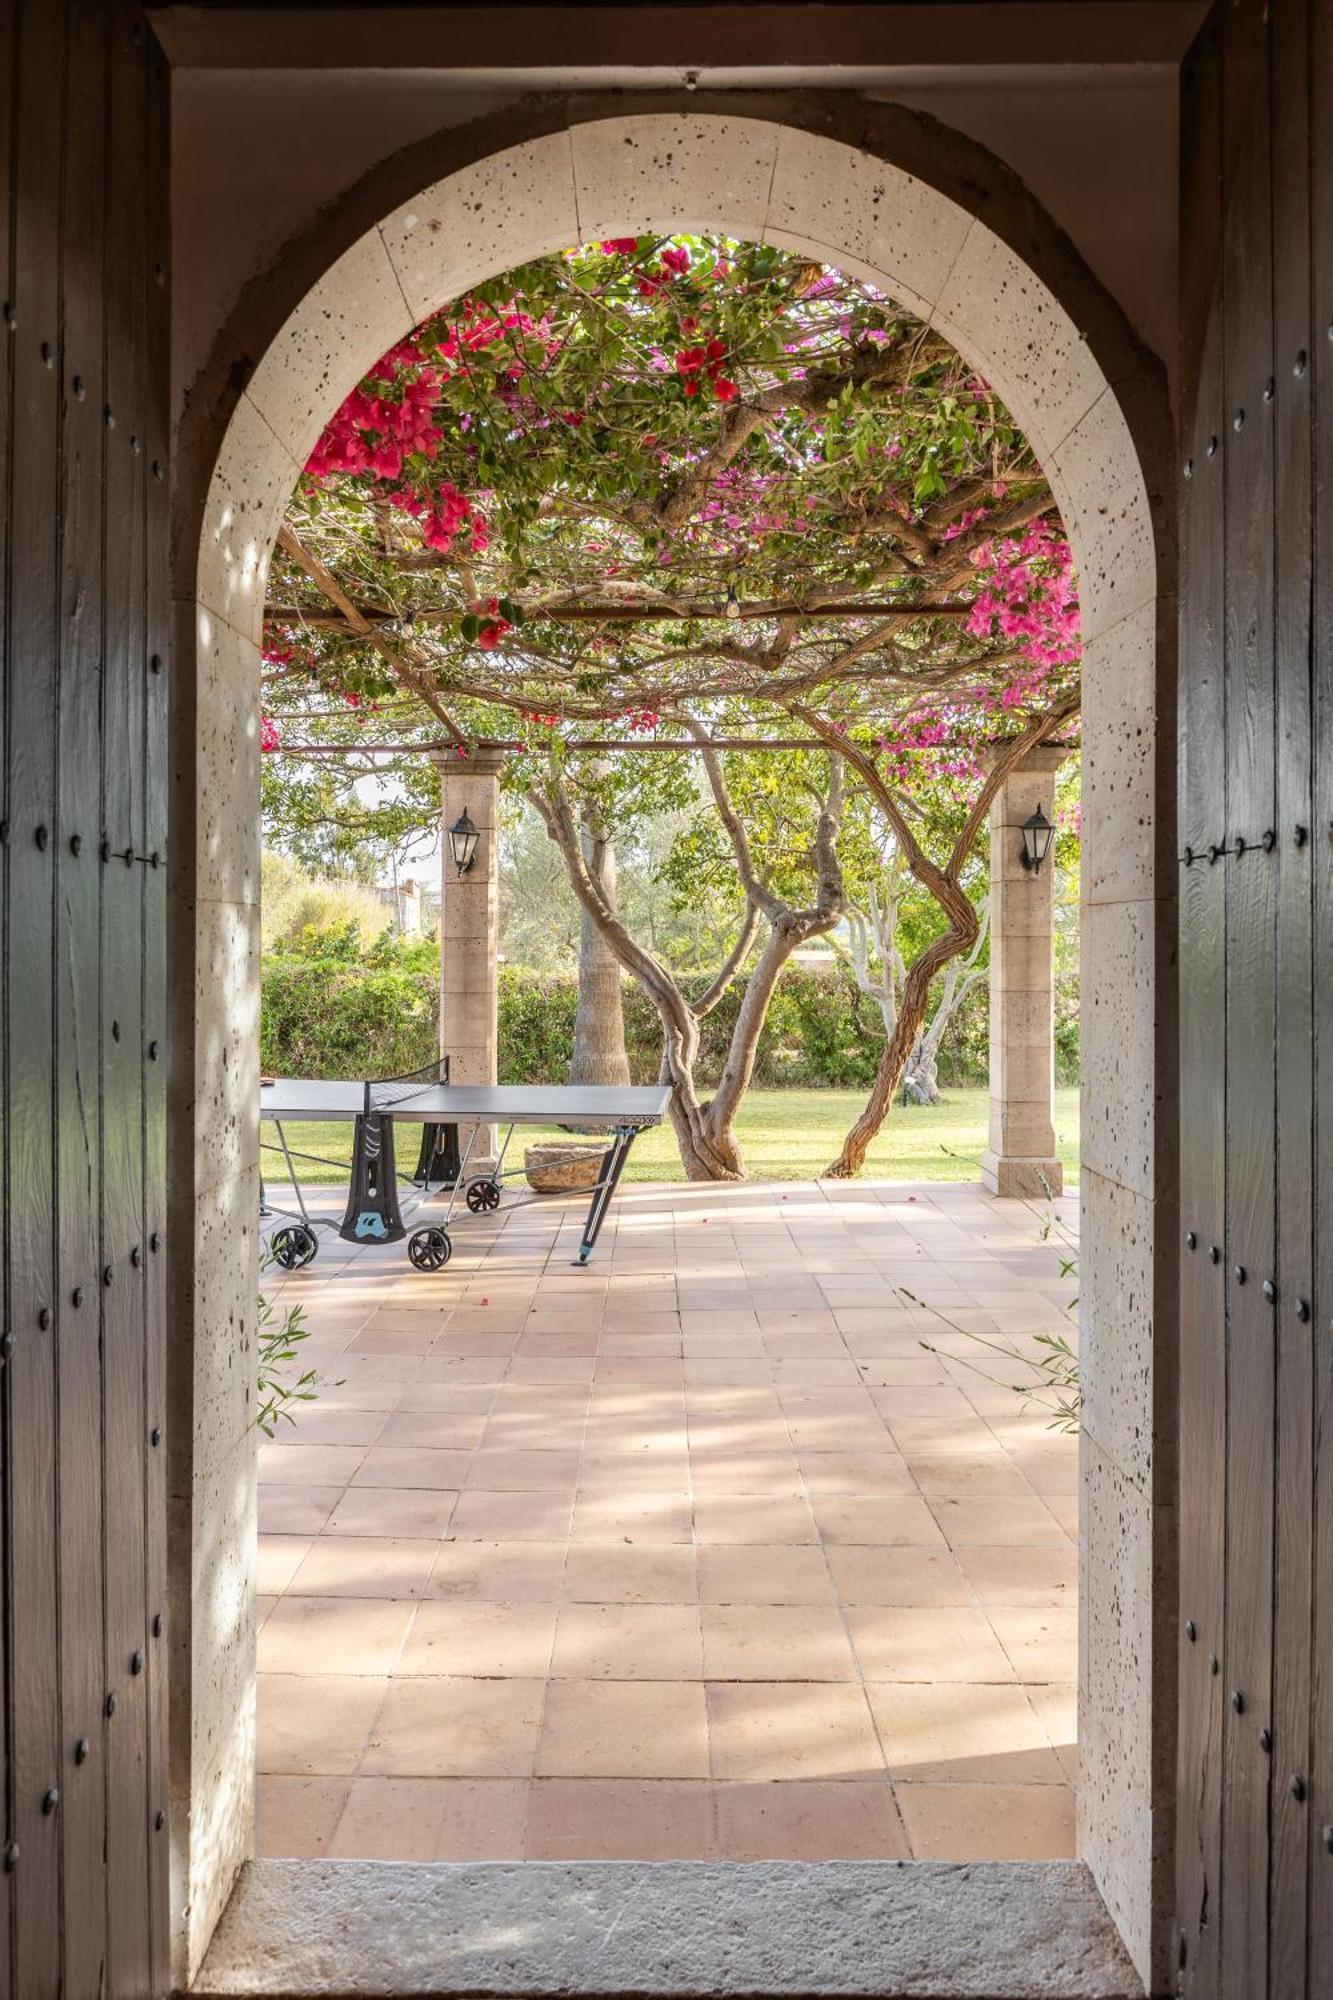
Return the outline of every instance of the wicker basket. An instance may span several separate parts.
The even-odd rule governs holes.
[[[555,1142],[528,1147],[525,1152],[525,1174],[530,1187],[540,1193],[575,1192],[590,1191],[598,1182],[607,1142]]]

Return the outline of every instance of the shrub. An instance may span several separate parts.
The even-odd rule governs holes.
[[[261,1057],[265,1073],[343,1077],[404,1072],[431,1062],[438,1051],[438,989],[434,941],[381,936],[359,951],[340,925],[322,954],[306,931],[291,952],[264,960]],[[869,1088],[884,1041],[878,1008],[861,994],[843,967],[788,967],[773,999],[758,1050],[754,1081],[760,1087]],[[573,1050],[578,983],[572,978],[545,978],[522,968],[499,968],[499,1080],[504,1083],[564,1083]],[[984,986],[954,1015],[941,1048],[939,1080],[947,1087],[985,1086],[988,1066],[988,1004]],[[662,1049],[657,1011],[638,987],[626,980],[623,987],[627,1053],[635,1083],[655,1081]],[[744,986],[737,981],[702,1025],[698,1080],[705,1090],[718,1083]],[[1078,1081],[1077,978],[1065,974],[1056,987],[1056,1075],[1061,1084]]]

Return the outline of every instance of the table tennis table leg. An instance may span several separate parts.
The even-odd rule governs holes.
[[[407,1235],[398,1201],[393,1121],[376,1109],[356,1117],[347,1206],[339,1233],[344,1240],[359,1244],[372,1241],[395,1242]]]
[[[308,1228],[310,1219],[307,1210],[302,1187],[286,1138],[283,1123],[280,1119],[274,1119],[274,1124],[287,1167],[289,1177],[302,1221]]]
[[[622,1127],[616,1129],[615,1141],[604,1157],[602,1173],[594,1190],[576,1264],[585,1266],[590,1258],[625,1165],[630,1148],[637,1133],[638,1127]]]

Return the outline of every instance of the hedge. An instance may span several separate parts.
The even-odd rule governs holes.
[[[438,986],[430,971],[328,958],[268,956],[263,969],[261,1057],[265,1074],[359,1077],[369,1069],[388,1076],[432,1061],[438,1046]],[[789,967],[772,1000],[753,1079],[760,1086],[869,1088],[884,1041],[879,1011],[842,968]],[[577,988],[575,979],[545,979],[520,968],[501,966],[499,980],[499,1076],[502,1083],[559,1083],[565,1081],[573,1049]],[[953,1020],[941,1051],[940,1082],[957,1086],[984,1085],[987,1077],[987,998],[983,987]],[[644,1083],[656,1078],[662,1040],[656,1011],[637,986],[624,985],[626,1039],[633,1079]],[[703,1089],[716,1085],[744,987],[738,981],[702,1025],[698,1079]],[[1056,1068],[1060,1083],[1077,1082],[1078,1016],[1076,980],[1057,981]]]

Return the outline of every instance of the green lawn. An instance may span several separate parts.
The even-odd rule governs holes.
[[[751,1178],[797,1180],[815,1177],[835,1158],[843,1136],[863,1105],[863,1093],[850,1090],[751,1090],[737,1122]],[[988,1102],[985,1090],[948,1090],[942,1103],[932,1107],[896,1106],[869,1154],[866,1171],[871,1177],[907,1180],[974,1180],[986,1141]],[[625,1177],[630,1181],[677,1181],[683,1178],[678,1151],[669,1125],[641,1135],[632,1152]],[[286,1127],[291,1148],[346,1162],[350,1155],[351,1126],[298,1124]],[[1078,1179],[1079,1092],[1071,1087],[1056,1092],[1058,1149],[1068,1185]],[[418,1155],[419,1127],[398,1126],[396,1134],[399,1171],[410,1172]],[[539,1138],[563,1136],[530,1128],[515,1131],[510,1163],[521,1167],[522,1146]],[[301,1162],[301,1179],[308,1183],[329,1182],[329,1169]],[[280,1155],[264,1152],[264,1173],[276,1182],[285,1172]],[[274,1134],[266,1123],[263,1135],[267,1142]]]

